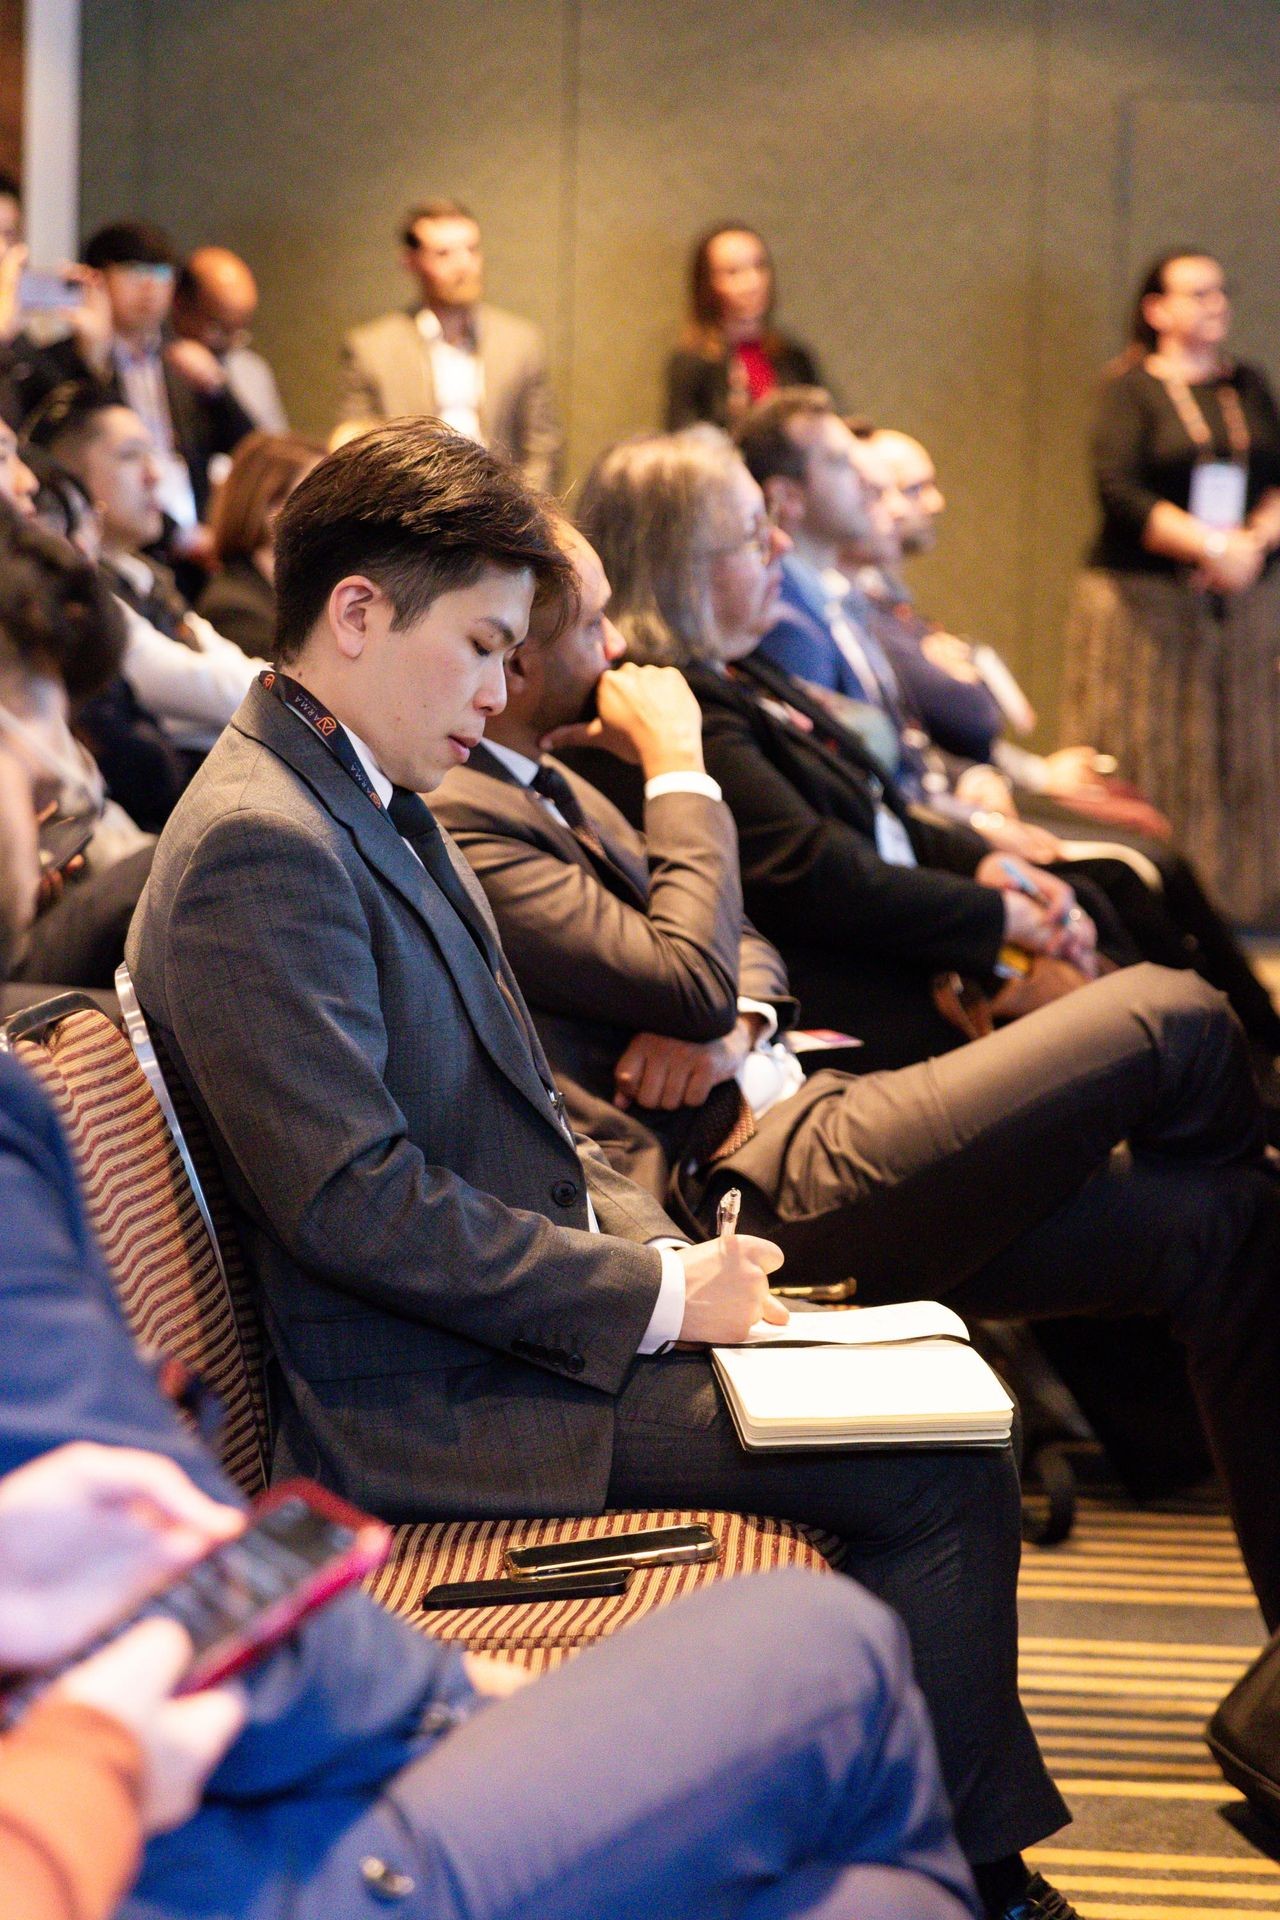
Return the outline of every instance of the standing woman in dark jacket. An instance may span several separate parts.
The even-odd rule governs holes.
[[[751,405],[778,386],[822,384],[817,363],[807,348],[771,325],[776,285],[772,259],[762,236],[741,223],[731,222],[714,227],[697,242],[691,262],[690,315],[667,368],[666,426],[670,432],[704,420],[728,429],[736,426]]]
[[[273,547],[275,521],[292,491],[325,454],[323,444],[295,433],[275,434],[258,431],[247,436],[238,447],[213,506],[213,539],[219,567],[200,598],[198,611],[221,634],[254,658],[271,659],[274,651],[275,608]]]
[[[1280,568],[1280,414],[1263,373],[1224,352],[1231,313],[1221,265],[1209,255],[1182,251],[1155,262],[1138,294],[1129,349],[1107,373],[1093,439],[1093,464],[1103,521],[1074,597],[1068,628],[1064,737],[1093,739],[1173,822],[1175,834],[1232,918],[1280,925]]]

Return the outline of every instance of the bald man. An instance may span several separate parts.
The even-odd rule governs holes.
[[[175,338],[170,347],[170,356],[201,392],[216,392],[225,384],[259,429],[283,433],[289,425],[270,363],[249,347],[249,330],[258,306],[258,287],[249,266],[226,247],[210,245],[197,248],[180,269],[171,318]]]

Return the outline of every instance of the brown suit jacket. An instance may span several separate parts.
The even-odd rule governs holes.
[[[730,1031],[740,995],[771,1004],[784,1030],[798,1014],[779,953],[744,920],[734,825],[725,805],[695,794],[669,794],[645,804],[645,836],[638,834],[598,790],[557,761],[624,877],[615,881],[549,809],[482,746],[466,767],[452,770],[433,799],[433,808],[477,871],[575,1126],[601,1146],[611,1160],[683,1218],[691,1195],[678,1176],[696,1111],[618,1110],[613,1104],[613,1066],[637,1030],[705,1043]],[[718,1177],[749,1179],[768,1200],[781,1185],[786,1157],[811,1106],[838,1091],[839,1076],[823,1072],[765,1116],[755,1137],[717,1167]]]

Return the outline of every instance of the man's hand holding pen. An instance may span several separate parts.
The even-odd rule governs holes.
[[[769,1292],[768,1276],[783,1266],[783,1253],[774,1243],[751,1235],[738,1236],[736,1229],[740,1192],[731,1188],[720,1203],[716,1238],[680,1249],[686,1284],[685,1312],[680,1335],[681,1344],[740,1343],[759,1319],[781,1325],[789,1319],[789,1310]]]

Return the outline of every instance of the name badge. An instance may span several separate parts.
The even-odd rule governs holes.
[[[1244,523],[1247,491],[1247,472],[1244,466],[1234,462],[1206,461],[1196,465],[1192,472],[1188,509],[1193,516],[1208,526],[1225,531],[1240,528]]]

